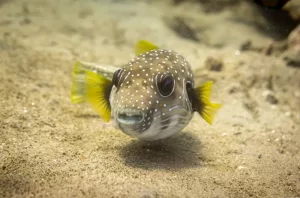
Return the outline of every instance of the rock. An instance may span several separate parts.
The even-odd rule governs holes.
[[[177,5],[184,2],[193,2],[201,4],[201,7],[205,10],[203,11],[210,12],[218,12],[224,9],[225,8],[232,6],[234,6],[243,1],[239,0],[220,0],[216,1],[204,0],[173,0],[173,2],[176,6]]]
[[[290,50],[286,51],[284,55],[284,59],[287,65],[287,66],[296,67],[300,68],[300,57],[299,52],[297,52],[294,50]]]
[[[271,104],[277,104],[278,103],[278,99],[275,97],[274,93],[268,90],[269,91],[264,92],[263,94],[265,97],[266,101],[270,103]]]
[[[223,67],[223,62],[220,58],[208,57],[205,62],[205,67],[210,70],[213,71],[221,71]]]
[[[287,43],[288,47],[288,49],[285,53],[283,57],[286,62],[288,66],[296,67],[300,67],[300,25],[298,25],[297,28],[296,28],[289,34]]]
[[[168,19],[167,17],[165,20],[166,24],[179,36],[185,39],[189,39],[198,42],[200,41],[197,35],[197,33],[187,22],[187,20],[182,17],[175,17]]]
[[[287,11],[294,20],[300,20],[300,1],[298,0],[292,0],[288,2],[283,8],[283,9]]]
[[[242,51],[246,51],[251,50],[253,46],[252,45],[252,41],[250,40],[249,40],[245,41],[245,42],[241,44],[240,49]]]
[[[300,25],[299,25],[289,34],[288,39],[288,46],[289,50],[296,50],[299,54],[300,56]]]

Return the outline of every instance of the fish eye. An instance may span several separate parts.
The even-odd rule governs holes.
[[[186,89],[190,103],[192,104],[193,93],[193,89],[192,84],[190,81],[187,81],[186,85]]]
[[[160,93],[163,97],[166,97],[172,94],[174,90],[174,78],[170,75],[165,75],[167,76],[163,76],[158,83],[157,86]]]
[[[120,74],[121,74],[123,70],[122,69],[118,69],[118,70],[114,72],[112,81],[113,85],[115,85],[117,88],[119,85],[120,78]]]

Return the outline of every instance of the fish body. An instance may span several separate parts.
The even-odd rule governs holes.
[[[173,51],[169,50],[160,49],[156,46],[146,41],[139,41],[136,46],[136,52],[137,56],[121,68],[116,68],[98,67],[94,64],[80,63],[76,63],[73,73],[72,102],[81,102],[86,101],[92,105],[104,120],[108,121],[112,117],[119,129],[130,136],[149,141],[166,138],[180,132],[190,121],[194,112],[198,112],[211,125],[215,111],[222,106],[209,101],[212,83],[211,80],[198,88],[194,88],[194,84],[193,73],[189,64],[184,57]]]

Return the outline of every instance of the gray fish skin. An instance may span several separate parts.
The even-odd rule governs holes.
[[[192,105],[189,99],[186,87],[187,83],[194,87],[193,73],[189,64],[184,57],[173,51],[169,50],[157,49],[142,54],[133,59],[120,70],[115,77],[118,82],[117,86],[113,86],[110,97],[110,102],[114,119],[116,124],[124,133],[137,138],[150,141],[165,138],[175,134],[180,131],[188,124],[192,117],[193,113]],[[172,76],[173,82],[173,87],[170,94],[166,95],[161,93],[159,88],[161,81],[167,76]]]

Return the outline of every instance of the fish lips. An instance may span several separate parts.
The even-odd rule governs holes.
[[[116,113],[116,122],[117,122],[120,129],[124,132],[129,135],[134,135],[134,133],[138,133],[140,132],[142,128],[142,124],[145,117],[145,113],[141,111],[137,110],[122,110],[117,112]]]
[[[119,128],[125,133],[131,136],[137,136],[145,131],[151,126],[152,120],[152,115],[149,111],[147,112],[137,109],[131,110],[133,109],[126,109],[124,110],[120,110],[115,113],[115,119]]]

